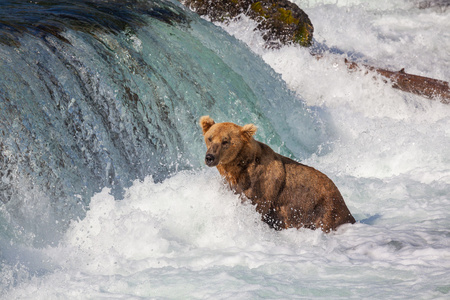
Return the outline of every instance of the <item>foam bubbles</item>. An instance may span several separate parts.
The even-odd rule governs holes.
[[[44,299],[53,298],[203,298],[226,299],[273,298],[384,299],[399,298],[445,299],[450,291],[447,275],[450,269],[450,215],[450,149],[448,142],[450,123],[450,106],[394,90],[380,81],[375,81],[363,71],[349,73],[336,54],[320,60],[311,57],[305,49],[290,46],[277,50],[264,49],[260,35],[253,31],[254,24],[244,18],[238,23],[231,23],[226,29],[243,40],[281,75],[290,88],[310,105],[323,107],[335,129],[331,151],[310,156],[305,162],[324,172],[336,182],[358,223],[340,227],[338,231],[327,234],[316,231],[292,229],[276,232],[263,223],[253,207],[244,203],[224,185],[215,169],[204,169],[180,173],[157,184],[150,178],[134,182],[121,200],[114,200],[106,189],[93,197],[85,219],[72,222],[60,245],[39,250],[23,251],[23,256],[36,257],[43,263],[27,266],[33,276],[23,267],[19,273],[26,275],[3,297]],[[399,3],[351,1],[349,6],[339,0],[338,5],[314,3],[307,7],[315,25],[315,35],[335,47],[349,45],[372,62],[383,64],[388,50],[397,55],[398,65],[416,64],[411,58],[416,55],[422,60],[416,69],[426,76],[441,74],[448,78],[448,58],[441,47],[450,41],[446,36],[438,40],[436,34],[448,28],[448,11],[434,18],[437,11],[418,11],[409,1]],[[411,29],[412,21],[427,22],[435,20],[423,42]],[[327,20],[324,11],[335,21],[351,16],[355,22],[348,20],[335,28]],[[393,21],[400,13],[410,23],[397,23]],[[411,42],[405,47],[400,43],[403,32]],[[418,14],[429,16],[417,20]],[[376,11],[383,7],[382,14]],[[335,42],[328,36],[335,36]],[[436,45],[436,52],[430,51]]]
[[[154,183],[151,177],[142,182],[136,182],[127,192],[123,200],[116,202],[106,189],[92,198],[86,218],[72,224],[62,245],[68,252],[76,253],[72,263],[78,264],[81,256],[87,270],[104,274],[131,273],[147,268],[176,267],[187,266],[195,268],[213,264],[223,264],[220,259],[209,254],[200,260],[195,257],[192,261],[192,255],[196,256],[205,249],[212,251],[216,249],[251,248],[252,241],[248,239],[249,231],[265,230],[264,226],[255,224],[260,222],[259,217],[251,206],[241,204],[239,197],[224,187],[218,175],[210,171],[199,173],[181,173],[161,183]],[[241,258],[224,258],[225,264],[231,264]],[[139,264],[129,263],[136,260]],[[245,233],[245,238],[240,237]]]

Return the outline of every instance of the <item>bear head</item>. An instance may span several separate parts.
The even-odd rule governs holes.
[[[215,123],[213,119],[208,116],[204,116],[200,118],[200,125],[203,131],[204,138],[207,148],[205,159],[205,163],[210,167],[216,166],[220,164],[227,164],[232,162],[243,148],[247,144],[251,141],[254,134],[256,133],[257,128],[254,124],[249,124],[242,126],[227,122],[223,123]]]

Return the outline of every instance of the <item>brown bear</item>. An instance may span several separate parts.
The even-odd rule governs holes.
[[[254,139],[253,136],[257,129],[254,124],[248,124],[241,127],[233,123],[215,123],[213,119],[208,116],[202,116],[200,122],[207,148],[205,159],[206,165],[210,167],[216,166],[219,172],[225,179],[234,191],[248,198],[262,216],[262,220],[277,230],[292,228],[301,228],[320,229],[326,232],[336,229],[340,224],[356,222],[346,205],[343,198],[335,185],[327,176],[311,167],[299,163],[291,159],[274,152],[270,147]]]

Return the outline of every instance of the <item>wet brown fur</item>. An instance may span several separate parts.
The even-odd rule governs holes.
[[[336,229],[339,225],[356,222],[346,205],[342,196],[336,186],[327,176],[311,167],[302,164],[276,153],[268,146],[252,138],[257,129],[252,123],[241,127],[233,123],[216,123],[208,116],[202,116],[200,121],[207,149],[207,166],[216,166],[219,172],[236,192],[244,195],[256,206],[256,210],[262,215],[262,220],[275,229],[298,228],[304,227],[314,229],[321,229],[325,232]]]

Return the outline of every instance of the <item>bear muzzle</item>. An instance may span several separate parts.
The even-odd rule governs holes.
[[[216,157],[214,155],[210,154],[206,154],[205,158],[205,162],[207,166],[212,167],[217,165]]]

